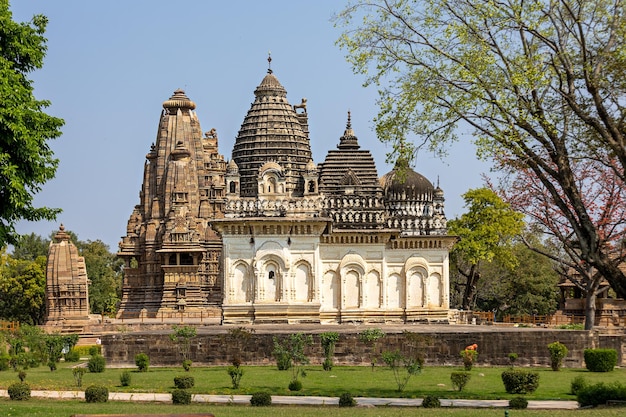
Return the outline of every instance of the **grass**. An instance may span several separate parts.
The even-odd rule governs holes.
[[[403,392],[398,392],[392,371],[378,366],[373,372],[370,367],[336,366],[331,372],[323,371],[321,366],[307,366],[307,377],[303,379],[303,390],[295,394],[287,389],[291,376],[290,371],[278,371],[274,366],[243,366],[244,372],[240,389],[233,390],[225,367],[197,367],[187,374],[182,368],[152,368],[147,372],[131,371],[131,385],[123,388],[120,383],[120,374],[127,369],[109,368],[102,373],[86,373],[83,378],[82,390],[90,384],[101,384],[107,386],[111,392],[170,392],[173,388],[174,376],[188,374],[195,377],[195,387],[190,390],[193,394],[249,394],[262,390],[267,391],[274,395],[295,395],[336,396],[346,391],[357,397],[398,397],[421,398],[428,394],[442,398],[491,399],[509,399],[513,397],[505,392],[500,376],[505,367],[476,367],[471,371],[472,377],[464,390],[460,393],[451,388],[450,373],[462,369],[458,367],[425,367],[421,374],[413,376]],[[626,369],[619,369],[606,373],[593,373],[583,369],[564,369],[556,373],[548,368],[534,368],[540,375],[539,389],[535,393],[524,396],[530,400],[576,400],[570,393],[570,383],[576,377],[582,375],[589,383],[621,381],[626,380]],[[27,370],[26,382],[35,390],[77,390],[71,367],[76,364],[61,364],[54,373],[44,366]],[[16,371],[0,371],[0,389],[5,389],[18,380]]]
[[[3,416],[18,417],[67,417],[77,413],[86,414],[110,414],[115,413],[138,414],[154,413],[162,414],[211,412],[218,417],[238,417],[244,415],[248,417],[291,417],[295,415],[302,417],[318,417],[322,414],[337,417],[426,417],[501,417],[504,413],[502,409],[458,409],[452,408],[430,409],[405,407],[339,408],[335,406],[314,407],[302,406],[284,406],[256,407],[237,405],[193,404],[184,406],[150,403],[117,403],[89,404],[82,401],[31,400],[22,402],[0,399],[0,409]],[[596,409],[578,410],[574,412],[570,410],[509,410],[510,417],[568,417],[574,413],[577,417],[616,417],[624,415],[624,408],[600,408]]]

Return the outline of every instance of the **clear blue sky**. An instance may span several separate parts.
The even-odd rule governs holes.
[[[286,89],[291,105],[307,97],[311,142],[315,163],[323,162],[328,150],[335,148],[345,128],[347,111],[352,111],[352,124],[362,148],[372,150],[380,177],[392,168],[384,162],[388,149],[376,139],[372,121],[377,112],[375,89],[362,87],[363,77],[353,74],[340,49],[335,44],[341,29],[334,28],[331,19],[347,2],[336,0],[302,1],[298,0],[230,1],[190,0],[182,2],[157,0],[107,1],[61,0],[11,0],[14,21],[29,21],[35,13],[48,16],[48,50],[43,69],[31,74],[37,98],[52,101],[47,113],[64,118],[63,136],[50,143],[60,163],[55,179],[47,183],[36,198],[35,204],[64,209],[56,222],[20,222],[17,229],[20,234],[35,233],[46,237],[62,223],[82,240],[103,240],[114,252],[125,231],[128,218],[139,199],[145,157],[156,137],[162,103],[179,87],[198,105],[196,109],[203,131],[217,128],[221,153],[229,160],[236,135],[254,97],[253,92],[266,73],[268,50],[272,56],[272,70]],[[489,168],[476,160],[474,149],[469,143],[458,143],[443,162],[424,152],[415,163],[415,169],[436,184],[438,178],[446,198],[446,213],[449,220],[464,212],[461,193],[482,185],[481,175]]]

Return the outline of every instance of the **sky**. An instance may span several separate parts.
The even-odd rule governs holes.
[[[343,29],[334,27],[332,19],[348,2],[341,0],[283,0],[243,1],[189,0],[182,2],[155,0],[124,0],[96,1],[74,0],[11,0],[13,21],[29,22],[35,14],[44,14],[49,21],[46,33],[48,50],[43,68],[31,73],[37,99],[52,101],[47,113],[65,120],[61,137],[49,142],[59,162],[55,178],[45,184],[34,200],[34,205],[60,208],[64,211],[52,222],[19,222],[16,232],[47,237],[62,224],[84,241],[102,240],[115,253],[133,208],[139,201],[145,157],[155,139],[163,103],[180,87],[194,103],[203,131],[217,129],[220,153],[229,161],[237,133],[254,98],[254,90],[266,74],[268,53],[272,56],[271,69],[285,88],[290,104],[299,104],[302,98],[307,98],[311,146],[315,163],[323,162],[328,151],[335,148],[345,129],[348,110],[361,148],[371,150],[380,176],[390,171],[393,165],[385,162],[390,149],[377,140],[372,120],[378,112],[376,88],[363,88],[364,76],[353,74],[344,52],[335,43]],[[482,174],[488,173],[489,166],[477,160],[470,135],[462,135],[462,141],[454,145],[443,160],[424,151],[418,156],[413,168],[445,191],[447,219],[459,217],[465,210],[462,193],[483,185]]]

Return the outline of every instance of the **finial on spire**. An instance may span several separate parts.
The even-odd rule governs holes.
[[[273,72],[271,68],[271,62],[272,60],[271,55],[271,51],[268,51],[268,59],[267,57],[268,65],[268,74],[271,74]]]
[[[346,128],[347,130],[351,129],[351,112],[352,111],[348,110],[348,116]]]

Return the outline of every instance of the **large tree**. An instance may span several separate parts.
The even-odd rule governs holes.
[[[58,163],[47,142],[60,136],[63,120],[49,115],[42,110],[51,104],[44,100],[38,100],[34,97],[32,81],[28,79],[28,74],[42,66],[46,50],[46,39],[43,35],[47,24],[47,18],[41,15],[34,16],[30,23],[17,23],[12,20],[8,0],[0,0],[0,197],[0,248],[7,243],[15,243],[17,236],[14,226],[17,221],[23,219],[32,221],[53,219],[60,210],[33,206],[33,199],[44,183],[54,177]]]
[[[33,260],[21,260],[13,258],[2,249],[0,253],[0,319],[15,321],[27,324],[42,324],[45,318],[46,257],[41,256]]]
[[[122,273],[123,260],[119,258],[114,254],[109,251],[109,247],[100,240],[83,242],[78,240],[77,246],[81,255],[84,257],[86,268],[90,282],[89,289],[89,296],[90,312],[96,314],[115,313],[121,297]]]
[[[497,159],[496,166],[512,175],[524,168],[540,182],[572,232],[571,239],[577,241],[579,257],[606,278],[620,297],[626,297],[626,277],[612,251],[604,245],[576,177],[572,162],[594,161],[613,171],[623,180],[626,176],[626,24],[622,0],[510,0],[500,1],[446,0],[358,0],[337,16],[336,23],[347,28],[338,43],[348,51],[348,57],[356,72],[367,74],[366,85],[379,85],[381,111],[375,121],[380,139],[394,144],[395,153],[411,153],[425,144],[436,150],[443,150],[458,137],[459,130],[473,130],[480,156]]]
[[[496,193],[487,188],[481,188],[468,191],[463,195],[468,211],[459,217],[448,222],[449,233],[460,237],[460,241],[454,246],[451,254],[458,271],[465,279],[461,307],[465,310],[473,309],[478,283],[481,277],[481,264],[492,262],[496,257],[503,264],[512,267],[516,264],[516,259],[513,255],[511,249],[514,237],[521,233],[524,226],[523,215],[512,210],[509,204],[505,203]]]

